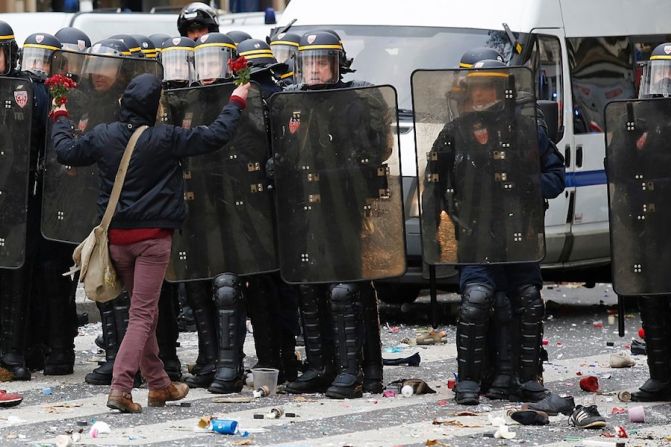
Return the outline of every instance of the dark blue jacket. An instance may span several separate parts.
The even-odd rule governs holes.
[[[232,102],[225,106],[215,121],[209,126],[200,126],[193,129],[186,129],[170,125],[155,125],[161,91],[161,81],[153,75],[143,74],[133,79],[122,96],[119,121],[108,124],[100,124],[80,137],[74,135],[72,123],[64,118],[59,118],[51,131],[58,162],[73,166],[85,166],[97,163],[101,180],[101,190],[98,203],[100,217],[104,213],[124,150],[134,130],[138,127],[145,124],[150,126],[139,139],[131,159],[116,213],[110,226],[114,228],[179,228],[186,215],[182,169],[180,163],[181,158],[213,152],[226,144],[234,135],[242,108]]]

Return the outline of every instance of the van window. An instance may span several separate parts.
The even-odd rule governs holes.
[[[558,123],[560,129],[563,122],[563,108],[561,105],[564,103],[563,92],[562,58],[561,47],[559,39],[555,36],[541,35],[536,35],[534,42],[534,48],[529,59],[526,64],[535,73],[536,79],[536,99],[554,101],[559,104],[559,110]]]

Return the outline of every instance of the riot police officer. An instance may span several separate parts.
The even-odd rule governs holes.
[[[195,41],[203,35],[215,32],[219,32],[219,25],[218,14],[214,9],[202,2],[195,2],[187,5],[180,11],[177,22],[178,30],[181,36],[186,37]]]
[[[645,334],[647,361],[649,369],[649,378],[636,392],[632,393],[632,401],[646,402],[651,401],[671,401],[671,301],[668,296],[640,296],[639,302],[642,324]],[[644,68],[640,90],[638,98],[671,97],[671,60],[669,60],[668,50],[671,46],[671,41],[658,45],[652,52],[649,61]],[[637,145],[653,144],[651,135],[646,138],[639,137]],[[651,262],[659,262],[658,258]]]
[[[84,52],[91,47],[91,42],[89,37],[82,31],[73,27],[65,27],[56,32],[55,37],[62,43],[62,49],[75,52]]]
[[[107,39],[114,40],[119,40],[123,42],[128,48],[131,57],[143,58],[144,56],[140,42],[134,37],[130,35],[126,34],[118,34],[111,36]]]
[[[0,365],[11,372],[15,380],[30,380],[31,374],[26,365],[26,350],[28,339],[28,322],[31,299],[31,277],[38,247],[36,237],[39,237],[39,215],[34,215],[39,206],[39,200],[31,193],[36,191],[37,172],[36,168],[40,145],[40,140],[31,142],[30,153],[30,173],[28,181],[30,186],[31,194],[28,200],[30,214],[28,220],[27,236],[25,242],[25,261],[20,269],[0,269]],[[2,76],[15,77],[29,77],[18,70],[19,49],[11,26],[4,21],[0,21],[0,69]],[[46,125],[46,113],[48,105],[48,98],[41,89],[38,96],[33,95],[42,102],[33,105],[32,134],[39,138],[41,129]]]
[[[140,45],[141,52],[144,58],[157,59],[158,55],[158,50],[155,45],[153,41],[148,37],[143,35],[137,34],[133,34],[135,35],[131,35]]]
[[[164,40],[160,52],[160,58],[164,71],[164,75],[163,80],[165,89],[183,88],[189,86],[195,77],[194,72],[194,54],[195,42],[189,38],[183,37],[175,37]]]
[[[376,292],[370,282],[340,283],[328,285],[299,285],[299,305],[305,342],[308,368],[297,380],[287,385],[287,391],[291,393],[304,393],[325,392],[330,398],[348,398],[361,397],[362,392],[381,393],[383,389],[382,362]],[[343,82],[342,75],[350,71],[352,60],[348,59],[339,37],[332,31],[307,32],[301,38],[296,63],[296,85],[286,90],[339,89],[372,85],[361,81]],[[359,221],[358,206],[353,206],[351,220]],[[366,154],[371,158],[385,158],[378,154]],[[361,262],[350,258],[346,262]],[[343,115],[348,106],[343,104]]]
[[[237,46],[242,42],[246,40],[250,39],[253,37],[251,35],[243,31],[235,30],[231,30],[226,33],[226,35],[232,39],[235,43],[236,47]]]
[[[460,266],[459,277],[462,299],[457,330],[457,340],[459,381],[455,389],[457,404],[478,404],[481,382],[485,361],[488,325],[496,291],[505,291],[512,307],[512,344],[515,348],[511,354],[514,366],[507,370],[500,370],[492,385],[494,389],[507,390],[507,394],[526,401],[538,401],[548,393],[542,385],[541,349],[542,323],[544,306],[540,293],[542,286],[540,266],[537,262],[490,266],[478,265]],[[503,88],[497,88],[496,78],[506,79],[498,73],[484,70],[471,77],[466,77],[466,90],[462,104],[465,120],[470,111],[491,117],[506,115],[499,113],[503,103]],[[557,196],[564,189],[564,167],[562,158],[548,138],[543,128],[535,125],[539,140],[541,167],[541,182],[543,195],[546,200]],[[434,144],[436,150],[449,146],[448,141],[454,140],[456,124],[452,122],[447,124]],[[498,68],[506,66],[499,60],[481,60],[471,65],[476,68]],[[462,236],[468,240],[459,241],[459,249],[471,242],[478,245],[477,227],[472,237]],[[499,319],[506,311],[505,296],[501,295],[497,303]],[[486,135],[491,129],[484,128],[473,131],[475,136]],[[508,349],[503,349],[497,354],[506,355]],[[531,127],[537,123],[525,123]]]

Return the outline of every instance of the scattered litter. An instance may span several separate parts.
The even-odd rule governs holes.
[[[631,393],[627,391],[619,391],[617,395],[618,399],[622,402],[627,402],[631,401]]]
[[[608,441],[585,439],[581,443],[582,446],[589,447],[625,447],[625,442]]]
[[[400,327],[398,326],[390,326],[388,322],[386,325],[387,330],[389,333],[393,333],[395,334],[400,332]]]
[[[232,435],[238,433],[238,422],[234,420],[221,419],[214,418],[210,420],[211,431],[221,434]]]
[[[391,389],[385,389],[383,392],[383,397],[388,398],[395,398],[397,394],[397,393],[395,390]]]
[[[82,427],[88,426],[88,421],[82,420],[81,421],[77,421],[76,424],[77,426]]]
[[[599,376],[601,379],[610,379],[612,378],[612,374],[603,374]]]
[[[384,352],[389,353],[398,353],[402,352],[404,348],[401,346],[393,346],[395,347],[391,347],[385,348]]]
[[[285,415],[285,417],[289,418],[293,418],[300,417],[295,413],[291,412],[287,412]]]
[[[181,407],[191,407],[192,405],[192,403],[190,402],[182,402],[178,405]]]
[[[454,413],[453,416],[478,416],[479,414],[479,413],[472,411],[466,410],[462,410],[464,411],[459,411]]]
[[[432,394],[436,393],[426,382],[420,379],[399,379],[388,384],[386,388],[394,390],[398,390],[397,393],[401,392],[402,394],[402,390],[405,386],[409,386],[412,388],[413,394],[419,395],[424,394]]]
[[[455,419],[435,419],[432,421],[432,425],[443,425],[454,426],[464,428],[476,428],[483,427],[482,425],[474,422],[463,421]]]
[[[411,397],[414,393],[413,387],[410,385],[404,385],[401,390],[401,394],[405,397]]]
[[[248,396],[232,396],[228,397],[219,397],[212,399],[213,404],[214,403],[249,403],[253,401],[253,398]]]
[[[253,445],[254,442],[253,439],[249,438],[250,439],[245,439],[232,442],[231,444],[235,446],[240,446]]]
[[[253,391],[253,397],[255,398],[266,397],[270,395],[270,389],[269,387],[265,385]]]
[[[615,428],[616,436],[619,438],[628,438],[628,435],[624,427],[622,426],[616,426]]]
[[[622,414],[626,414],[627,412],[627,410],[625,408],[621,407],[613,407],[611,411],[612,416],[613,415]]]
[[[614,342],[609,342],[611,341],[607,342],[607,346],[612,347],[614,346]]]
[[[204,416],[200,418],[197,424],[197,427],[200,429],[207,429],[210,424],[210,422],[212,418],[212,416]]]
[[[645,411],[643,406],[637,406],[629,408],[628,413],[629,418],[630,422],[639,423],[644,423],[645,421]]]
[[[90,438],[98,438],[102,434],[107,434],[111,433],[110,425],[102,421],[96,421],[92,426],[89,432]]]
[[[594,321],[593,323],[593,327],[596,328],[603,328],[604,326],[603,321],[599,320],[600,321]]]
[[[12,372],[4,368],[0,368],[0,382],[5,382],[14,380],[14,376]]]
[[[642,327],[638,329],[638,335],[641,339],[645,339],[645,332],[643,328]]]
[[[438,401],[437,400],[436,404],[441,407],[444,407],[449,405],[450,404],[449,400],[445,399],[443,399]]]
[[[615,368],[626,368],[634,366],[636,363],[630,356],[628,352],[624,351],[619,351],[619,352],[611,354],[609,362],[610,367]]]
[[[430,447],[448,447],[448,444],[446,444],[438,440],[434,439],[430,439],[425,441],[425,446]]]
[[[399,358],[395,358],[391,359],[383,358],[383,366],[389,366],[406,365],[415,367],[419,366],[421,361],[421,357],[419,353],[415,353],[409,357]]]
[[[448,342],[446,341],[447,333],[444,331],[437,331],[432,329],[427,332],[421,332],[416,335],[415,341],[417,345],[432,345],[439,344]]]
[[[498,427],[498,428],[494,434],[494,438],[499,439],[511,439],[515,438],[516,434],[515,432],[510,431],[508,427],[505,425],[503,425]]]
[[[581,378],[579,382],[581,389],[588,392],[597,392],[599,389],[598,377],[594,376],[586,376]]]
[[[447,385],[450,390],[454,389],[454,388],[456,385],[456,380],[454,379],[448,379]]]
[[[542,341],[543,346],[548,346],[549,344],[549,340],[544,338]]]
[[[266,418],[271,419],[277,419],[281,417],[284,413],[283,409],[278,408],[274,408],[270,410],[270,412],[265,415]]]
[[[253,419],[264,419],[265,417],[263,414],[259,414],[257,413],[253,415]]]
[[[46,387],[42,389],[42,393],[44,396],[48,396],[53,394],[53,390],[49,387]]]
[[[55,439],[55,443],[56,447],[71,447],[73,444],[73,439],[68,435],[57,435]]]

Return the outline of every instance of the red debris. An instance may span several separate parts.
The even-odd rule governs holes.
[[[581,381],[579,383],[581,389],[588,392],[597,392],[599,389],[598,377],[594,376],[586,376],[579,380]]]

